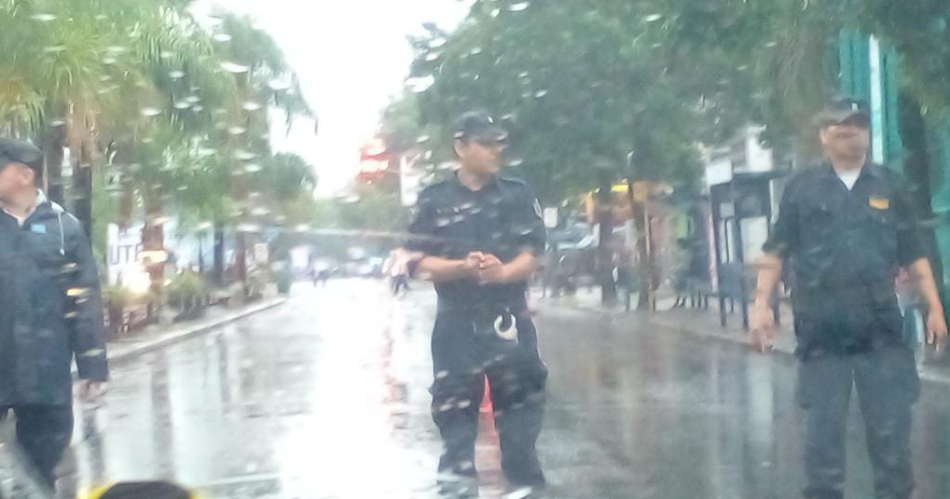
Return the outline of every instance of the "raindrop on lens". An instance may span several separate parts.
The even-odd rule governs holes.
[[[291,88],[291,83],[283,80],[277,79],[273,79],[268,82],[268,87],[272,90],[276,91],[287,90]]]
[[[234,157],[239,160],[248,161],[254,159],[256,155],[247,151],[239,149],[234,152]]]
[[[224,62],[219,66],[225,71],[234,74],[242,74],[247,72],[251,69],[247,66],[243,65],[232,62]]]
[[[417,93],[425,92],[429,88],[435,83],[435,78],[430,75],[423,77],[418,77],[410,78],[406,80],[406,85],[412,92]]]

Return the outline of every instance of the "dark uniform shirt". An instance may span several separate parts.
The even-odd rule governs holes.
[[[531,252],[537,255],[543,254],[545,247],[545,229],[537,201],[526,184],[518,180],[496,177],[478,191],[472,191],[459,181],[455,174],[450,179],[430,186],[420,194],[416,217],[409,230],[413,236],[407,245],[407,249],[450,259],[465,259],[472,251],[494,255],[507,264],[523,252]],[[527,282],[483,286],[472,280],[436,283],[440,308],[444,309],[489,306],[501,306],[514,310],[525,309]]]
[[[895,279],[900,267],[908,266],[925,255],[908,189],[899,175],[878,165],[866,165],[850,191],[828,163],[799,172],[788,183],[781,202],[779,216],[771,238],[765,245],[764,251],[779,254],[790,266],[796,334],[798,338],[800,356],[806,358],[825,353],[842,354],[863,352],[900,343],[902,322],[895,291]]]

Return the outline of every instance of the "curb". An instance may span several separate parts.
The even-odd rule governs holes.
[[[701,333],[678,324],[673,324],[660,316],[648,319],[647,324],[698,337],[707,338],[716,341],[730,343],[736,345],[746,345],[747,343],[744,337],[737,337],[724,334],[713,334]],[[936,372],[925,365],[918,364],[918,374],[922,382],[943,387],[950,386],[950,373],[944,373]],[[554,303],[550,303],[550,307],[582,312],[594,313],[604,315],[614,315],[623,311],[598,309]],[[797,360],[794,351],[783,348],[776,348],[771,355],[787,360]]]
[[[650,320],[651,324],[683,333],[695,336],[708,338],[722,342],[727,342],[735,344],[747,344],[743,339],[722,334],[707,334],[699,333],[692,329],[683,327],[678,325],[675,326],[662,320]],[[918,360],[917,370],[919,378],[923,382],[944,387],[950,386],[950,374],[947,373],[935,372],[935,369],[929,368]],[[771,355],[798,361],[795,353],[786,349],[779,348],[774,350]],[[920,352],[915,352],[915,356],[921,356]]]
[[[648,321],[651,325],[673,330],[682,333],[728,343],[745,346],[752,351],[745,336],[736,336],[729,333],[737,333],[737,331],[727,329],[723,329],[724,333],[720,334],[710,333],[709,334],[696,332],[694,329],[672,324],[662,318],[654,318]],[[796,358],[794,349],[790,349],[783,347],[776,347],[772,351],[771,355],[792,359]]]
[[[111,367],[115,367],[125,364],[142,355],[174,345],[202,335],[216,329],[264,311],[272,309],[284,304],[289,300],[286,298],[275,298],[261,304],[251,307],[229,316],[223,317],[216,321],[196,326],[194,328],[183,331],[179,334],[169,336],[145,342],[118,354],[108,356],[108,361]]]

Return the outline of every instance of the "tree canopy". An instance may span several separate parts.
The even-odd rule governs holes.
[[[424,35],[410,40],[416,54],[406,96],[391,107],[385,121],[405,133],[413,102],[418,116],[417,134],[431,136],[436,162],[450,157],[448,127],[455,115],[470,109],[485,109],[504,119],[514,136],[513,171],[529,179],[549,202],[594,185],[598,167],[623,172],[623,159],[631,150],[640,178],[670,181],[685,188],[696,184],[701,144],[713,146],[730,138],[738,128],[750,122],[767,126],[763,138],[781,157],[806,157],[816,149],[812,118],[823,103],[837,92],[837,37],[845,28],[877,36],[903,58],[904,90],[918,99],[927,111],[950,112],[950,54],[946,41],[950,4],[935,0],[916,2],[911,7],[885,0],[862,2],[819,0],[638,0],[593,0],[530,2],[515,0],[476,0],[460,28],[450,33],[428,24]],[[400,147],[412,142],[406,133],[394,134]]]

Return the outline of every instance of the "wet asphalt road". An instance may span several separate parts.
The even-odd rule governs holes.
[[[166,478],[201,489],[205,498],[385,498],[436,498],[433,486],[440,444],[429,415],[427,387],[431,380],[428,340],[434,312],[434,295],[421,284],[405,299],[392,299],[381,281],[331,281],[325,289],[298,284],[288,305],[258,315],[208,335],[146,356],[134,365],[116,369],[106,405],[95,410],[80,408],[73,460],[78,484]],[[610,316],[546,306],[538,319],[542,353],[551,370],[546,426],[539,446],[552,488],[552,498],[794,498],[802,486],[800,416],[794,405],[794,362],[787,358],[754,356],[741,346],[644,326],[637,315]],[[947,389],[927,386],[917,410],[914,445],[918,476],[918,499],[945,498],[950,490],[950,404]],[[864,452],[863,427],[854,411],[851,424],[848,497],[873,497],[869,464]],[[478,455],[483,497],[500,497],[503,489],[490,420],[485,417]]]

